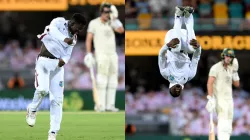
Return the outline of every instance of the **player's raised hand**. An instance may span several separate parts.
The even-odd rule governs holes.
[[[195,49],[199,48],[200,46],[200,45],[197,40],[193,39],[190,41],[190,46],[191,44],[194,48]]]
[[[179,39],[177,38],[172,39],[168,44],[167,42],[167,46],[172,48],[176,48],[176,45],[180,43]]]
[[[60,58],[59,61],[58,66],[61,67],[65,64],[64,60]]]
[[[73,38],[65,38],[64,41],[66,43],[69,45],[71,45],[73,42]]]

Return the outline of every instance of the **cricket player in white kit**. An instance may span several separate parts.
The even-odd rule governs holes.
[[[34,127],[36,120],[36,115],[38,108],[41,103],[43,98],[48,94],[50,98],[50,127],[48,140],[56,140],[56,135],[59,131],[62,118],[63,93],[64,87],[64,69],[63,65],[67,63],[70,59],[73,48],[76,43],[77,39],[77,34],[83,29],[86,24],[85,18],[80,14],[74,14],[70,20],[67,20],[62,17],[56,18],[51,21],[50,25],[46,26],[45,30],[43,34],[37,36],[43,43],[41,47],[41,50],[37,58],[36,63],[35,72],[36,70],[35,79],[35,87],[36,89],[32,103],[29,104],[27,108],[26,122],[27,122],[29,126]]]
[[[211,114],[215,109],[218,119],[217,127],[218,133],[218,140],[229,140],[232,132],[233,112],[233,101],[232,88],[232,84],[236,87],[240,87],[240,79],[238,74],[239,64],[238,66],[238,61],[235,57],[235,54],[233,49],[229,49],[225,48],[221,54],[221,61],[213,65],[210,70],[207,85],[208,94],[207,99],[208,97],[208,102],[206,106],[206,108]]]
[[[173,97],[177,97],[180,95],[185,83],[193,78],[196,74],[199,58],[200,60],[201,48],[196,38],[193,27],[194,27],[194,22],[192,13],[194,11],[192,7],[176,7],[174,26],[174,28],[168,31],[165,37],[165,45],[161,49],[158,56],[158,64],[161,74],[164,78],[170,82],[169,89],[170,87],[170,93]],[[186,30],[180,28],[184,22],[186,26]],[[187,54],[193,54],[191,62]]]
[[[95,64],[95,60],[96,59],[97,69],[97,78],[96,82],[97,86],[97,93],[98,97],[99,105],[95,105],[95,110],[100,112],[107,111],[115,111],[113,112],[119,111],[115,106],[116,91],[118,83],[118,56],[116,50],[116,46],[115,35],[114,31],[121,34],[125,32],[122,24],[118,18],[118,12],[115,6],[108,3],[104,3],[100,6],[100,10],[101,16],[90,21],[87,32],[86,43],[87,54],[84,59],[84,63],[88,68],[92,68]],[[94,42],[95,54],[95,59],[94,58],[91,52],[92,45],[92,41]]]

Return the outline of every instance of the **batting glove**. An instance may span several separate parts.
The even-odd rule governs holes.
[[[111,7],[110,7],[112,14],[111,12],[110,17],[111,21],[115,19],[117,19],[119,14],[118,15],[118,11],[115,5],[111,5]]]
[[[213,112],[216,106],[216,105],[214,97],[213,97],[209,95],[207,97],[208,101],[206,105],[206,108],[209,113]]]
[[[93,53],[87,53],[87,54],[84,58],[84,63],[88,68],[92,68],[95,64],[95,60],[92,54]]]

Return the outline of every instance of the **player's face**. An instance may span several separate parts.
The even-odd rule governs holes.
[[[71,30],[72,34],[79,34],[81,30],[82,30],[84,26],[83,25],[78,23],[75,23],[71,26]]]
[[[227,64],[231,64],[229,63],[231,62],[233,58],[229,56],[225,56],[224,58],[224,62]]]
[[[111,18],[110,17],[111,9],[106,7],[105,6],[101,15],[104,20],[107,21]]]

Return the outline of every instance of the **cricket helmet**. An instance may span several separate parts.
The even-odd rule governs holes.
[[[111,6],[112,4],[107,2],[103,2],[100,6],[100,9],[99,9],[101,13],[102,13],[105,7],[107,8],[111,8]]]
[[[235,53],[233,49],[228,48],[224,48],[224,49],[221,54],[221,59],[224,60],[225,56],[229,56],[229,57],[233,58],[231,62],[232,65],[233,60],[235,57]]]

